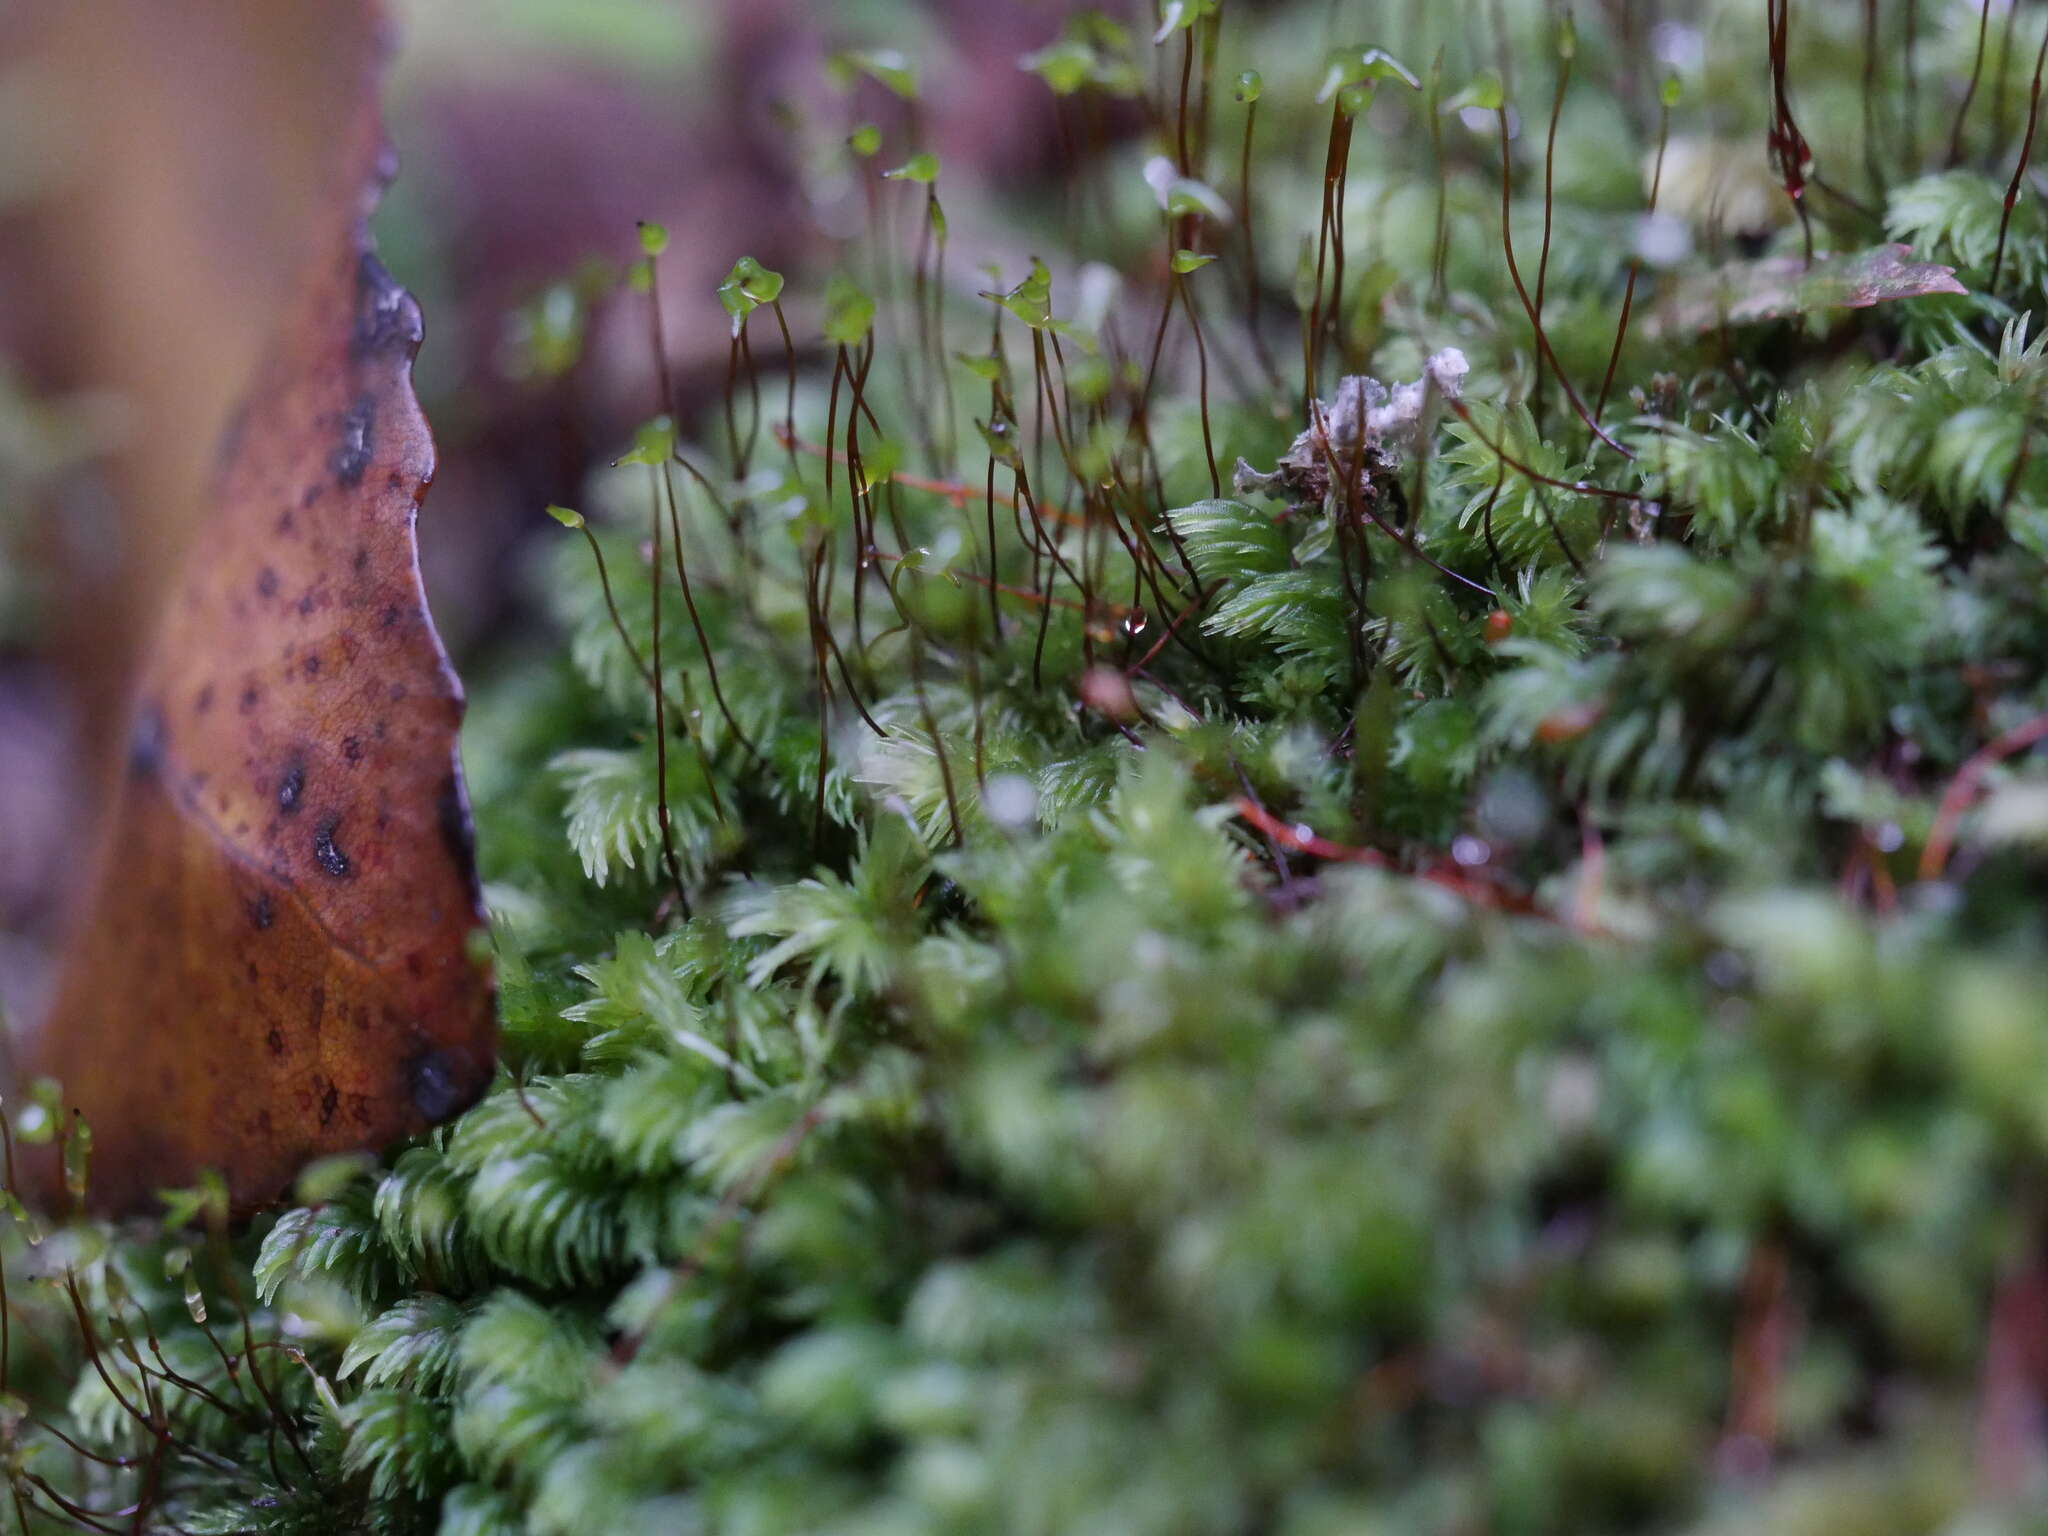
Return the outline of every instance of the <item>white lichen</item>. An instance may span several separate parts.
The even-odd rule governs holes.
[[[1355,483],[1358,493],[1368,501],[1377,495],[1375,479],[1393,471],[1401,456],[1412,449],[1431,398],[1457,399],[1470,364],[1458,348],[1444,348],[1427,358],[1421,378],[1391,388],[1367,375],[1351,375],[1340,379],[1333,399],[1312,401],[1307,425],[1271,473],[1262,473],[1240,459],[1232,480],[1239,495],[1263,494],[1295,502],[1321,503],[1335,483]]]

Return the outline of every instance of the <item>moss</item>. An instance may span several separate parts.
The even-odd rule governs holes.
[[[1411,86],[1358,51],[1319,54],[1315,5],[1260,19],[1175,4],[1156,44],[1094,21],[1029,61],[1069,105],[1163,86],[1152,203],[1124,145],[1076,169],[1029,234],[1058,263],[963,286],[940,196],[968,206],[886,101],[918,80],[891,54],[848,55],[843,161],[887,215],[844,272],[779,275],[742,260],[720,297],[757,369],[669,455],[670,422],[588,480],[588,544],[569,532],[535,577],[564,643],[504,657],[481,680],[468,739],[501,985],[505,1064],[485,1102],[385,1165],[321,1170],[303,1205],[165,1275],[178,1239],[65,1228],[35,1250],[35,1337],[61,1341],[69,1283],[99,1346],[64,1401],[61,1360],[14,1429],[14,1489],[193,1531],[1060,1533],[2024,1529],[2039,1447],[1998,1415],[2038,1323],[2048,1068],[2039,772],[2023,749],[2048,698],[2040,572],[2048,461],[2032,443],[2048,378],[2030,307],[2048,248],[2030,201],[2000,235],[2040,19],[2022,11],[1945,153],[1970,69],[1974,22],[1930,14],[1866,76],[1856,6],[1801,7],[1782,62],[1814,153],[1804,210],[1821,262],[1900,238],[1959,277],[1843,308],[1845,265],[1805,274],[1805,230],[1760,151],[1774,114],[1760,17],[1731,4],[1660,36],[1685,89],[1661,106],[1644,41],[1581,18],[1549,204],[1541,131],[1561,56],[1544,5],[1501,3],[1515,121],[1508,271],[1494,85],[1436,113],[1479,68],[1458,7],[1414,8]],[[1689,319],[1739,254],[1791,279],[1752,325]],[[1268,290],[1246,326],[1247,241],[1268,284],[1300,283],[1305,334]],[[1661,225],[1641,221],[1668,111],[1671,164]],[[57,1429],[139,1465],[96,1465],[53,1439]],[[1075,259],[1125,253],[1122,289]],[[780,321],[807,349],[785,383]]]

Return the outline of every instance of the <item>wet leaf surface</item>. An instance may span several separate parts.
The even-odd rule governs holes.
[[[1859,252],[1818,258],[1810,266],[1797,253],[1734,263],[1683,281],[1658,309],[1656,330],[1660,335],[1698,334],[1721,324],[1753,324],[1817,310],[1867,307],[1885,301],[1939,294],[1965,295],[1968,291],[1948,266],[1911,260],[1910,246],[1890,243]]]

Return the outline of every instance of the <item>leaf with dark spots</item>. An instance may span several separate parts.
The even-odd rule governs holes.
[[[357,321],[351,339],[351,356],[359,361],[377,353],[397,351],[409,358],[422,339],[419,311],[402,288],[397,285],[373,252],[364,252],[359,268]]]
[[[429,1120],[440,1120],[452,1112],[460,1097],[459,1073],[443,1051],[433,1050],[418,1055],[407,1066],[407,1077],[412,1098],[419,1112]]]
[[[138,708],[130,734],[128,767],[130,774],[137,778],[155,778],[162,769],[165,747],[165,729],[161,709],[152,701],[145,700]]]
[[[1949,266],[1910,260],[1911,250],[1904,244],[1889,244],[1854,253],[1820,257],[1809,263],[1795,254],[1734,263],[1683,281],[1657,309],[1653,329],[1660,334],[1699,334],[1722,324],[1753,324],[1818,310],[1864,308],[1885,301],[1940,294],[1962,295],[1968,292]]]
[[[331,818],[316,831],[313,843],[313,856],[320,869],[335,879],[346,878],[351,872],[351,864],[345,853],[335,843],[337,821]]]
[[[127,767],[97,858],[92,894],[65,955],[52,1008],[29,1042],[22,1074],[54,1077],[94,1131],[89,1205],[112,1214],[152,1209],[156,1192],[220,1169],[239,1213],[277,1199],[311,1158],[390,1143],[458,1110],[482,1092],[492,1067],[494,1024],[489,978],[471,957],[470,937],[482,920],[455,744],[462,698],[425,609],[412,524],[435,460],[409,377],[421,327],[416,304],[371,256],[364,221],[383,139],[367,78],[362,98],[334,130],[338,174],[308,235],[298,294],[284,309],[223,464],[210,515],[172,579],[134,698]],[[27,1180],[47,1203],[60,1187],[54,1155],[31,1148]],[[329,1015],[364,1027],[324,1028]]]
[[[452,774],[445,780],[437,802],[437,822],[442,839],[451,861],[471,871],[471,897],[476,902],[482,902],[481,880],[476,873],[474,832],[465,790],[461,778]]]
[[[371,461],[372,435],[376,414],[375,401],[366,394],[353,402],[343,416],[339,440],[330,457],[329,464],[338,485],[345,489],[360,485]]]

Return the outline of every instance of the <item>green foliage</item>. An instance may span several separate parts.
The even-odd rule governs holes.
[[[62,1223],[31,1260],[38,1338],[84,1318],[100,1347],[40,1382],[16,1448],[64,1460],[46,1425],[139,1464],[72,1463],[60,1487],[94,1510],[144,1499],[162,1530],[1067,1536],[2036,1531],[2043,1473],[1981,1399],[2031,1346],[2048,1156],[2048,946],[2041,929],[2048,782],[2031,754],[2047,699],[2048,355],[2034,314],[2048,238],[2031,194],[2001,231],[2034,19],[1992,31],[1976,105],[1958,127],[1976,13],[1920,17],[1913,91],[1885,52],[1866,113],[1862,7],[1793,7],[1789,94],[1815,158],[1803,205],[1822,256],[1893,237],[1956,269],[1969,294],[1815,296],[1797,214],[1762,158],[1773,109],[1757,6],[1708,4],[1680,99],[1642,69],[1642,37],[1514,0],[1494,8],[1410,7],[1391,48],[1324,52],[1324,7],[1166,6],[1141,32],[1083,13],[1026,58],[1072,127],[1147,93],[1162,133],[1046,189],[1007,276],[953,281],[929,221],[786,279],[743,257],[717,295],[736,326],[765,305],[816,318],[833,354],[784,396],[776,358],[698,423],[658,421],[585,487],[537,575],[562,653],[510,659],[480,687],[469,738],[505,1027],[504,1070],[483,1102],[374,1169],[166,1272],[160,1240]],[[849,108],[818,151],[880,199],[882,133],[852,114],[916,97],[931,61],[883,46],[834,56]],[[1687,295],[1792,271],[1758,312],[1691,325]],[[1358,138],[1324,224],[1324,184],[1293,146]],[[1502,248],[1498,106],[1514,108],[1507,210],[1526,308]],[[1662,226],[1643,226],[1662,106],[1672,108]],[[1574,71],[1547,175],[1541,121],[1563,60]],[[1179,143],[1180,65],[1210,115]],[[1274,319],[1298,274],[1305,331]]]
[[[1985,280],[2000,252],[2002,229],[2005,235],[2001,285],[2024,293],[2037,287],[2048,266],[2048,223],[2044,223],[2039,203],[2030,199],[2017,204],[2009,221],[2004,208],[2003,180],[1968,169],[1929,174],[1892,189],[1885,208],[1886,231],[1932,258],[1951,262],[1970,277]]]

